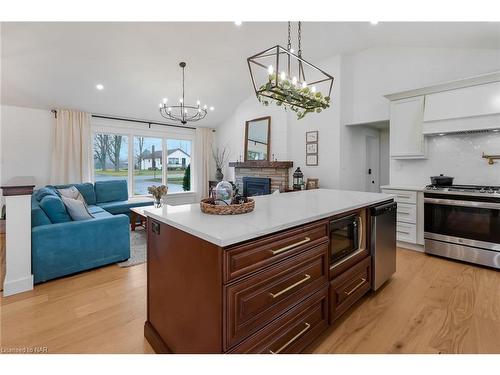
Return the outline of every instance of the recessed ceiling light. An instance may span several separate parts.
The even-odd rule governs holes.
[[[372,25],[376,25],[380,22],[378,21],[370,21],[370,24]]]
[[[96,89],[101,90],[105,89],[103,88],[105,87],[101,84],[97,84],[96,87]]]
[[[234,24],[237,26],[241,26],[242,25],[242,21],[234,21]]]
[[[440,133],[439,136],[444,136],[445,134],[444,133]]]
[[[214,111],[215,108],[212,106],[210,107],[210,111]]]

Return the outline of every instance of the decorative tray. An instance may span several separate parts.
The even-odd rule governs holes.
[[[215,199],[211,198],[207,198],[200,201],[200,207],[201,211],[207,214],[218,215],[236,215],[241,214],[248,213],[254,210],[255,205],[255,201],[249,197],[247,202],[239,204],[229,204],[231,205],[223,204],[215,204]]]

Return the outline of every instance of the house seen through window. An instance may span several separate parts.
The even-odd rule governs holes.
[[[128,135],[96,133],[94,137],[93,149],[94,153],[94,181],[100,181],[116,179],[126,179],[134,195],[148,195],[148,186],[164,184],[168,186],[168,193],[191,191],[191,152],[192,142],[188,140],[171,139],[159,137],[153,137],[133,136],[133,154],[129,154]],[[132,172],[129,177],[129,165],[131,165]],[[164,157],[167,161],[167,166],[163,164]]]

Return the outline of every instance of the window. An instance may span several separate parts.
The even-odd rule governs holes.
[[[94,167],[95,181],[100,181],[122,179],[128,180],[128,137],[125,135],[116,134],[96,133],[94,136],[94,143],[93,147],[94,155]]]
[[[134,136],[134,184],[134,195],[148,195],[148,186],[157,186],[162,184],[163,180],[163,170],[162,165],[163,155],[162,138],[154,138],[138,136]]]
[[[191,192],[193,180],[191,170],[192,148],[194,136],[194,132],[188,129],[182,130],[161,128],[145,129],[144,125],[131,124],[105,120],[96,120],[92,125],[93,129],[94,181],[114,180],[118,179],[127,181],[129,196],[148,196],[148,186],[168,185],[168,194],[174,193]]]
[[[168,139],[167,142],[167,153],[168,157],[167,174],[168,192],[174,192],[191,191],[191,150],[192,142],[188,140]]]

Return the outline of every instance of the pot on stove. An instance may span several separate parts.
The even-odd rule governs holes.
[[[440,176],[432,176],[430,177],[431,183],[432,185],[437,186],[450,186],[454,183],[453,182],[454,177],[446,176],[445,176],[442,174],[438,175]]]

